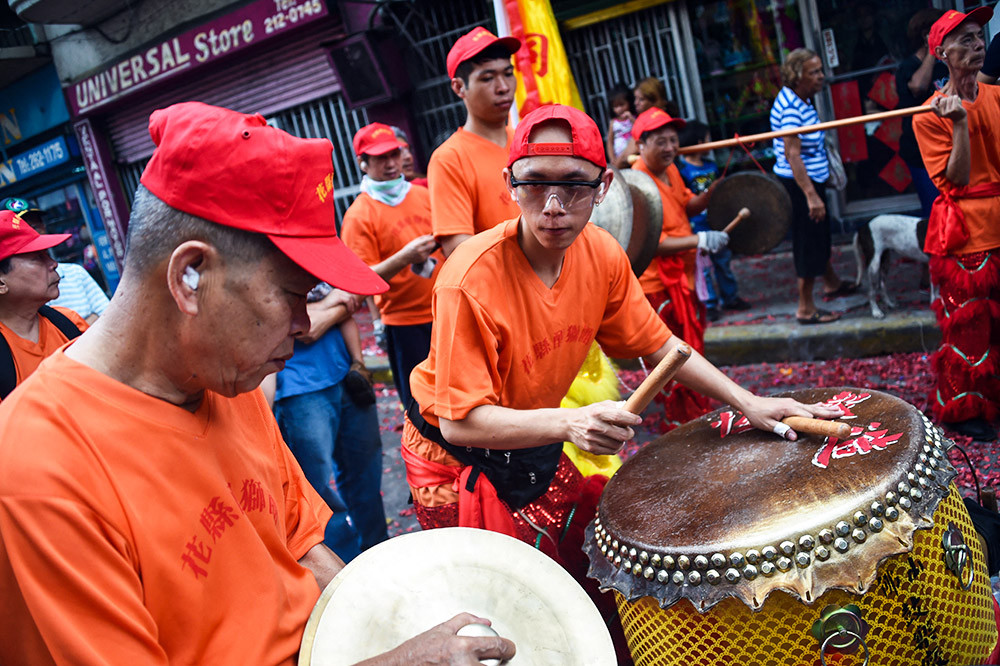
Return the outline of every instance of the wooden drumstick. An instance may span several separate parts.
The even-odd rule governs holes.
[[[691,348],[686,344],[681,344],[669,351],[643,381],[633,394],[629,397],[624,406],[625,410],[638,415],[647,407],[654,397],[672,378],[691,355]]]
[[[789,426],[798,433],[830,437],[835,437],[841,440],[845,440],[849,438],[851,433],[851,427],[845,423],[813,418],[791,416],[782,419],[782,423]]]
[[[750,216],[751,212],[747,207],[742,207],[736,216],[731,222],[727,224],[723,231],[728,234],[732,232],[741,222]]]

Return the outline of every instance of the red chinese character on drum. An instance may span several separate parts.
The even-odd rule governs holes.
[[[872,397],[870,393],[862,393],[858,394],[848,391],[844,391],[821,403],[831,407],[839,408],[842,412],[841,419],[854,418],[857,416],[851,410],[852,407]]]
[[[748,419],[741,412],[730,410],[726,410],[720,412],[717,420],[711,422],[710,427],[720,429],[720,437],[724,438],[731,433],[740,433],[754,429]]]
[[[882,423],[872,422],[865,428],[858,426],[852,427],[851,439],[841,443],[837,438],[827,438],[827,442],[816,452],[811,463],[822,469],[827,469],[832,460],[848,458],[858,454],[865,455],[873,451],[880,451],[897,442],[902,436],[902,432],[889,435],[887,429],[879,429]]]

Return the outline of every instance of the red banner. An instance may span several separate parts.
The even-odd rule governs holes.
[[[863,114],[859,89],[857,81],[848,81],[831,85],[831,89],[835,117],[838,119],[858,116]],[[837,129],[842,159],[845,163],[852,162],[859,162],[868,159],[868,153],[864,125],[853,125]]]

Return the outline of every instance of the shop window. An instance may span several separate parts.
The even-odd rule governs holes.
[[[929,0],[895,0],[879,2],[868,0],[832,0],[817,4],[823,39],[822,56],[827,66],[829,90],[835,118],[842,118],[891,110],[902,106],[896,92],[896,71],[902,61],[917,50],[907,39],[907,25],[914,14],[933,5]],[[848,202],[913,193],[910,173],[900,152],[900,140],[905,120],[897,118],[850,126],[836,131],[848,177],[848,186],[845,194]]]
[[[770,131],[769,115],[770,108],[781,87],[780,65],[784,54],[803,45],[799,2],[795,0],[717,0],[688,5],[708,121],[713,139],[729,138],[737,134],[747,135]],[[773,149],[768,142],[751,148],[755,158],[767,168],[773,163]],[[736,149],[732,155],[732,164],[750,163],[752,159],[742,150]]]

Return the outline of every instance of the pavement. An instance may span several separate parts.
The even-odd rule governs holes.
[[[800,325],[795,318],[797,292],[790,248],[784,244],[766,255],[734,258],[732,265],[740,286],[740,295],[753,306],[748,311],[724,312],[720,320],[711,324],[706,333],[706,355],[739,383],[761,393],[811,386],[856,385],[890,391],[924,410],[931,381],[928,354],[937,347],[940,335],[930,308],[928,290],[921,287],[923,264],[898,258],[890,259],[887,280],[889,293],[898,305],[881,319],[872,318],[865,287],[850,296],[824,302],[817,287],[817,305],[843,314],[840,320],[829,324]],[[362,331],[367,365],[376,373],[384,455],[383,493],[391,536],[419,529],[411,506],[399,446],[403,411],[393,386],[387,360],[371,336],[371,317],[364,309],[356,315]],[[853,282],[857,277],[857,265],[849,237],[836,238],[832,259],[840,277]],[[1000,459],[989,447],[970,450],[985,486],[1000,484]],[[649,408],[635,440],[626,446],[627,455],[663,432],[664,416]],[[616,360],[625,395],[644,376],[633,360]],[[972,488],[971,472],[959,479],[962,485]]]

